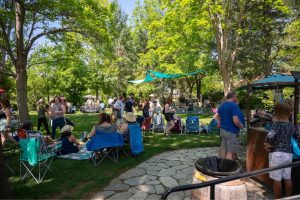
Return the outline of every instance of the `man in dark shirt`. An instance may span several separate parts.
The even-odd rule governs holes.
[[[134,102],[133,98],[134,96],[131,92],[130,96],[125,103],[124,111],[127,113],[128,112],[132,112],[133,114],[134,108],[133,110],[134,106]]]

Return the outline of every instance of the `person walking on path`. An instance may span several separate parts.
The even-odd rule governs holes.
[[[65,124],[65,120],[64,115],[66,111],[65,107],[62,105],[58,97],[55,97],[54,102],[50,108],[50,110],[52,121],[52,134],[51,136],[54,140],[55,138],[56,133],[56,129],[58,126],[61,130],[63,128]]]
[[[37,130],[40,131],[40,128],[43,122],[44,126],[44,127],[47,133],[47,135],[50,135],[50,133],[47,120],[46,113],[48,113],[49,112],[45,105],[43,104],[45,103],[43,99],[40,99],[37,104],[38,121]]]
[[[216,115],[215,116],[216,121],[217,119],[218,126],[220,129],[221,142],[220,149],[220,157],[233,160],[234,159],[234,155],[238,152],[239,148],[239,142],[237,137],[240,130],[244,127],[240,119],[242,115],[242,113],[239,108],[237,104],[237,96],[235,92],[229,92],[226,97],[227,101],[223,102],[218,109],[218,111]]]
[[[293,134],[295,129],[289,119],[292,113],[292,111],[287,103],[276,103],[274,107],[275,115],[273,118],[273,123],[272,128],[267,135],[265,141],[265,150],[269,152],[269,167],[279,166],[277,165],[292,163],[293,156],[292,151],[292,147],[290,139]],[[291,167],[287,168],[281,169],[275,171],[269,172],[269,176],[273,181],[273,190],[276,199],[282,198],[282,179],[284,180],[285,192],[286,196],[291,196],[293,192],[293,187],[291,179]]]

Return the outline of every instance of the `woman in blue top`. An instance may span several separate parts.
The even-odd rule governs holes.
[[[72,136],[72,133],[73,127],[69,125],[65,125],[61,130],[61,135],[60,140],[62,143],[62,147],[61,154],[64,155],[72,153],[77,153],[81,147],[80,143],[77,140],[73,134]]]

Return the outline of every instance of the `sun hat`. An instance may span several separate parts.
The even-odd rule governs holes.
[[[73,130],[73,126],[67,125],[65,125],[60,131],[60,133],[69,132]]]
[[[154,94],[150,94],[149,97],[155,97],[155,95]]]
[[[136,122],[136,116],[131,112],[127,112],[123,117],[126,121],[131,122]]]

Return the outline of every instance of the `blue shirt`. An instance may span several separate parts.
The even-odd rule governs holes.
[[[233,116],[234,116],[238,117],[241,123],[243,123],[242,118],[243,120],[243,115],[239,108],[237,104],[233,102],[228,101],[223,103],[222,103],[218,109],[218,113],[220,118],[221,124],[221,128],[227,131],[232,133],[237,134],[239,133],[239,128],[234,124],[233,120]]]

